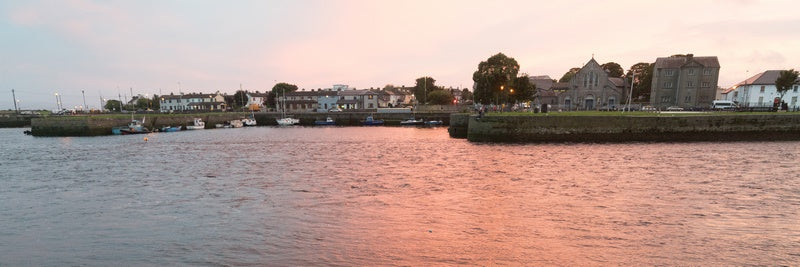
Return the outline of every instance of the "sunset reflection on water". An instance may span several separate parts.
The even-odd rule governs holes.
[[[109,137],[60,139],[11,136],[4,141],[3,160],[16,165],[0,190],[1,236],[0,252],[2,265],[72,263],[91,264],[128,263],[224,265],[260,264],[282,266],[335,265],[357,266],[506,265],[788,265],[800,261],[800,214],[799,167],[794,160],[800,155],[798,142],[718,143],[549,144],[527,145],[476,144],[448,137],[445,129],[384,127],[284,128],[263,127],[248,129],[216,130],[158,135],[142,147],[141,138]],[[115,151],[138,146],[141,157]],[[30,161],[47,155],[48,162]],[[756,146],[764,153],[747,153]]]

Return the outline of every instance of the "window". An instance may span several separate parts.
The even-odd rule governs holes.
[[[691,68],[689,69],[688,70],[688,75],[695,75],[695,69]]]
[[[794,93],[798,92],[798,87],[800,86],[796,85],[793,87],[793,92],[796,92]]]
[[[661,99],[661,103],[669,103],[670,101],[670,97],[668,96],[662,96]]]
[[[687,95],[686,97],[685,95],[685,101],[686,103],[690,103],[691,101],[691,96]]]
[[[765,87],[763,84],[760,88],[760,93],[764,93],[765,91]]]
[[[689,88],[695,87],[695,83],[692,81],[688,81],[687,83],[687,87],[691,87]]]
[[[671,81],[668,81],[663,83],[663,88],[672,88],[673,85]]]
[[[704,75],[709,76],[707,75],[712,75],[712,70],[710,69],[704,69],[703,74]]]
[[[665,75],[668,76],[673,76],[674,74],[674,70],[670,69],[669,69],[664,72],[666,72]]]
[[[369,105],[369,108],[373,108],[373,103],[369,103],[368,107]]]
[[[794,107],[796,106],[797,100],[797,98],[799,97],[795,96],[793,98],[792,96],[791,102],[791,106]]]
[[[701,87],[705,88],[709,87],[710,83],[708,82],[701,82]]]
[[[758,98],[758,105],[761,106],[763,105],[763,96],[762,96]]]

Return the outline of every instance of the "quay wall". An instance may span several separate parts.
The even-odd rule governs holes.
[[[479,142],[613,142],[650,141],[739,141],[762,140],[800,140],[800,114],[728,115],[680,115],[674,116],[663,114],[650,116],[486,116],[479,118],[475,115],[469,115],[466,138],[470,141]]]
[[[131,116],[124,114],[117,115],[57,116],[51,116],[39,118],[35,118],[30,122],[32,136],[87,136],[110,135],[112,127],[125,126],[131,121]],[[382,114],[362,112],[337,112],[335,113],[300,113],[286,114],[292,117],[300,119],[300,125],[314,125],[314,120],[323,120],[327,117],[334,119],[339,126],[359,126],[367,116],[372,115],[376,119],[385,119],[385,125],[400,125],[400,121],[404,120],[413,115],[418,119],[433,120],[442,120],[445,126],[450,122],[450,113],[387,114]],[[244,118],[251,113],[224,112],[226,113],[183,114],[135,114],[134,118],[141,121],[144,116],[144,125],[151,130],[165,126],[182,126],[191,125],[194,118],[201,118],[206,124],[207,129],[214,128],[218,124],[231,120]],[[277,125],[276,119],[282,117],[282,113],[272,112],[261,112],[253,114],[259,126],[273,126]]]
[[[0,128],[10,128],[30,126],[32,118],[36,118],[40,115],[33,115],[11,114],[0,114]]]

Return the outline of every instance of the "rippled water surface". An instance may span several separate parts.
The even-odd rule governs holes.
[[[448,137],[446,129],[385,127],[285,128],[261,127],[154,134],[147,136],[123,136],[47,138],[24,136],[21,129],[0,129],[0,266],[37,265],[248,265],[293,266],[340,265],[353,266],[526,265],[796,265],[800,257],[800,142],[573,144],[506,145],[473,143]]]

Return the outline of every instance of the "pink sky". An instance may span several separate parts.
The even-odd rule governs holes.
[[[800,21],[796,13],[798,5],[792,1],[673,1],[669,3],[644,1],[547,1],[232,1],[70,1],[17,1],[0,3],[0,31],[4,36],[0,53],[0,86],[10,95],[11,88],[28,108],[55,108],[53,93],[60,92],[68,106],[82,105],[81,90],[86,90],[88,106],[99,106],[99,97],[115,98],[133,88],[134,94],[177,93],[179,81],[184,92],[234,92],[240,85],[249,90],[268,90],[276,82],[289,82],[308,89],[325,88],[341,82],[358,88],[381,87],[387,84],[411,86],[417,77],[427,75],[435,78],[438,85],[471,88],[471,77],[479,62],[499,52],[515,58],[525,73],[560,78],[569,68],[583,66],[594,54],[598,63],[617,62],[625,68],[639,62],[654,62],[657,57],[689,53],[699,56],[718,56],[721,64],[720,86],[727,87],[763,70],[797,68],[800,61]],[[13,100],[0,101],[0,109],[13,108]]]

